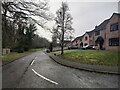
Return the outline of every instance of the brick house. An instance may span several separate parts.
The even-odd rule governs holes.
[[[108,19],[104,21],[98,26],[95,27],[93,36],[94,38],[94,43],[93,41],[94,45],[95,45],[99,48],[98,44],[97,46],[96,43],[96,41],[98,37],[102,37],[104,41],[103,44],[103,48],[105,48],[107,50],[116,50],[114,51],[118,50],[118,48],[120,44],[120,36],[119,32],[120,26],[120,14],[116,13],[112,13],[114,14]]]
[[[106,40],[106,25],[108,24],[109,20],[108,18],[107,20],[103,21],[100,25],[96,26],[95,27],[93,35],[94,39],[93,41],[93,45],[96,46],[97,49],[99,49],[99,47],[96,43],[96,40],[100,37],[102,37],[104,41],[103,44],[103,48],[107,47],[106,46],[105,44]]]
[[[83,35],[82,42],[83,42],[83,46],[89,45],[89,36],[87,32]]]
[[[120,30],[120,14],[118,13],[113,13],[113,15],[108,19],[102,22],[100,25],[96,26],[95,25],[95,29],[91,31],[85,33],[83,36],[78,37],[74,39],[72,43],[74,44],[72,45],[80,45],[81,42],[83,42],[83,46],[92,44],[92,45],[96,46],[97,49],[101,48],[100,47],[100,45],[95,42],[100,38],[102,38],[103,42],[103,48],[107,50],[114,50],[116,51],[120,49],[118,49],[120,46],[120,32],[119,34]],[[81,37],[81,41],[80,38],[80,37]]]
[[[118,49],[120,46],[120,14],[116,13],[114,13],[110,18],[108,24],[106,26],[106,31],[105,36],[106,34],[105,46],[106,50],[115,50],[115,51],[120,49]]]
[[[94,37],[93,36],[94,30],[87,32],[83,35],[75,38],[72,42],[73,47],[74,46],[78,46],[80,48],[87,45],[93,45]]]
[[[80,37],[76,37],[72,42],[72,45],[75,46],[80,47],[80,45],[82,41],[83,36],[78,36]]]
[[[92,31],[86,32],[83,36],[82,40],[83,44],[83,46],[89,45],[93,45],[94,39],[93,35],[94,31],[93,29]]]
[[[65,40],[64,42],[64,46],[67,47],[71,45],[71,41],[69,40]]]

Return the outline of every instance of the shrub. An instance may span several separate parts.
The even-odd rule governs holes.
[[[24,47],[24,51],[29,51],[29,47]]]

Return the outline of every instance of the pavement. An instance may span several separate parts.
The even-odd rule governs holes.
[[[6,88],[118,88],[118,81],[119,83],[118,76],[120,75],[105,74],[101,73],[91,72],[86,71],[68,67],[58,64],[42,51],[38,51],[27,56],[21,58],[15,61],[3,66],[2,69],[3,73],[2,74],[2,83],[3,89]]]
[[[82,70],[93,72],[103,73],[112,74],[116,74],[120,75],[120,71],[119,73],[118,68],[117,66],[112,66],[98,65],[85,64],[76,62],[73,62],[65,59],[49,53],[44,52],[46,53],[46,54],[56,62],[62,65],[70,67],[75,68]]]

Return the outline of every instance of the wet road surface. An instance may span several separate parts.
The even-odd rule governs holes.
[[[76,69],[63,66],[55,62],[44,53],[45,52],[39,51],[15,61],[11,63],[4,66],[3,67],[3,88],[118,88],[118,75],[114,75],[98,73],[85,71]]]

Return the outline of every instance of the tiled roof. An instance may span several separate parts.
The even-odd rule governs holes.
[[[72,41],[68,40],[64,40],[64,43],[70,43]]]
[[[77,37],[71,42],[73,42],[77,40],[79,40],[83,38],[83,34],[82,36]]]
[[[109,20],[110,19],[108,19],[104,21],[98,26],[96,26],[95,31],[101,30],[105,29],[107,24],[108,24]]]
[[[112,17],[114,15],[116,15],[120,17],[120,13],[113,13]]]
[[[92,36],[94,32],[94,30],[86,32],[89,36]]]
[[[113,13],[111,17],[108,19],[102,22],[100,25],[96,26],[95,31],[102,30],[106,28],[106,26],[111,18],[115,15],[119,16],[120,18],[120,13]]]

